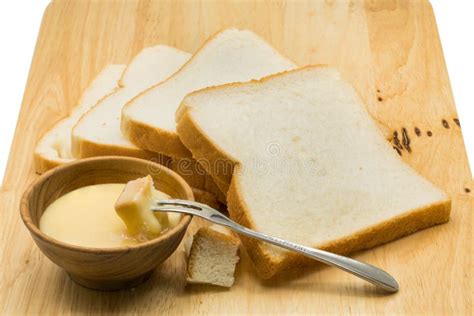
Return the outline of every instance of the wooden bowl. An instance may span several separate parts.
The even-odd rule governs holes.
[[[146,160],[124,157],[98,157],[78,161],[50,170],[34,181],[24,193],[21,201],[20,210],[22,219],[41,251],[53,262],[66,270],[75,282],[88,288],[103,290],[114,290],[136,286],[145,280],[150,276],[155,268],[169,257],[179,245],[192,218],[188,215],[184,216],[178,225],[157,238],[137,245],[111,248],[93,248],[71,245],[52,238],[41,232],[39,228],[39,222],[43,213],[50,204],[61,196],[80,187],[97,184],[112,183],[125,183],[131,180],[151,174],[157,189],[166,193],[174,198],[194,200],[192,190],[183,179],[171,170],[161,165]]]

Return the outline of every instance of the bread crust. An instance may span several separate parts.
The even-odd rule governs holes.
[[[152,152],[139,148],[131,148],[119,146],[108,144],[104,144],[96,143],[86,139],[81,138],[77,138],[73,136],[72,148],[72,152],[75,157],[80,158],[86,158],[100,156],[127,156],[150,160],[152,160],[164,165],[168,165],[169,157],[164,155]]]
[[[199,162],[192,158],[184,158],[180,159],[176,158],[170,158],[169,168],[177,173],[187,181],[190,186],[207,191],[215,195],[220,203],[226,204],[226,196],[220,189],[212,177],[204,168]]]
[[[195,200],[200,203],[203,203],[212,207],[218,210],[222,209],[221,208],[221,205],[215,196],[211,193],[192,187],[191,189],[192,189],[194,196]]]
[[[230,184],[234,170],[237,161],[228,156],[218,145],[212,142],[212,140],[206,137],[203,131],[192,118],[186,108],[186,106],[183,102],[177,113],[177,131],[183,144],[193,153],[193,157],[197,160],[206,160],[208,164],[202,164],[203,168],[212,176],[218,186],[227,190]],[[223,169],[215,167],[223,162],[227,167]],[[219,172],[223,170],[226,172]]]
[[[206,177],[206,181],[205,190],[215,195],[218,201],[223,204],[227,205],[226,193],[223,193],[219,186],[217,184],[214,180],[211,175],[207,174],[206,173],[205,179]]]
[[[419,208],[405,213],[371,227],[362,230],[348,237],[336,240],[326,244],[312,246],[316,248],[340,254],[346,254],[380,245],[435,225],[449,221],[452,200],[448,199]],[[216,173],[213,167],[207,170],[218,183],[230,184],[227,194],[228,210],[231,218],[240,224],[255,230],[251,214],[242,197],[238,176],[240,167],[239,162],[234,158],[227,155],[223,149],[213,142],[193,119],[189,112],[185,99],[178,110],[176,115],[177,125],[177,131],[182,141],[190,150],[196,159],[208,159],[211,165],[217,161],[226,160],[234,164],[231,175]],[[278,261],[274,259],[260,241],[240,235],[241,240],[251,259],[259,276],[264,279],[268,279],[278,275],[301,269],[304,267],[318,265],[317,261],[292,252],[287,252],[283,260]],[[315,65],[271,75],[261,79],[251,81],[257,83],[266,81],[286,73],[314,67],[320,67],[324,65]],[[246,83],[231,83],[216,87],[205,88],[192,93],[197,93],[221,88],[225,86],[240,86]]]
[[[154,127],[135,120],[131,120],[122,114],[121,119],[121,129],[123,134],[133,143],[137,146],[144,149],[160,153],[165,153],[171,157],[180,158],[191,158],[192,156],[191,152],[184,146],[177,134],[160,129]],[[129,103],[133,102],[133,98]]]
[[[449,219],[451,207],[451,200],[446,200],[413,210],[368,228],[362,230],[348,237],[339,239],[326,244],[316,245],[312,247],[319,249],[343,255],[346,255],[359,250],[363,250],[387,243],[393,240],[398,239],[426,228],[447,222]],[[244,236],[239,236],[249,255],[259,276],[264,279],[268,279],[274,277],[275,275],[301,269],[305,267],[314,266],[319,262],[293,252],[287,252],[283,261],[276,261],[262,245],[258,240]],[[238,177],[236,173],[229,189],[228,196],[228,208],[231,218],[243,225],[247,227],[254,228],[250,213],[239,193]]]
[[[51,169],[64,164],[74,161],[76,159],[51,159],[48,157],[35,152],[34,155],[34,160],[35,172],[39,174],[41,174]]]
[[[240,239],[235,236],[231,231],[230,234],[226,234],[221,232],[219,232],[209,227],[201,227],[197,232],[194,237],[203,236],[208,236],[212,238],[225,240],[226,241],[235,246],[240,246]],[[192,251],[192,246],[191,249]]]
[[[177,134],[171,133],[164,130],[158,129],[138,121],[128,119],[126,116],[122,116],[121,127],[123,133],[127,138],[144,152],[166,152],[172,154],[171,156],[176,162],[180,159],[187,159],[194,160],[190,151],[184,145]],[[225,193],[229,185],[217,183],[209,174],[201,175],[194,173],[191,175],[184,175],[177,170],[174,163],[170,164],[171,169],[183,176],[188,183],[193,187],[207,191],[216,196],[220,203],[226,204],[226,198]],[[103,150],[107,152],[107,148],[94,148],[92,143],[82,142],[81,146],[86,148],[81,150],[85,156],[87,151],[91,150],[92,154],[98,150]],[[113,152],[114,148],[109,148],[110,152]],[[128,102],[133,102],[133,98],[132,100]],[[115,154],[120,155],[120,153]]]
[[[222,193],[223,194],[226,196],[229,189],[229,184],[225,183],[226,182],[221,182],[221,181],[211,176],[213,178],[214,182]]]

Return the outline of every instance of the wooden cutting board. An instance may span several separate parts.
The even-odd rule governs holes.
[[[1,241],[0,307],[5,314],[122,313],[184,314],[271,313],[383,313],[472,314],[473,272],[472,258],[473,196],[474,187],[467,160],[432,8],[427,1],[257,1],[58,1],[49,5],[44,15],[0,198],[3,209],[0,217]],[[160,268],[147,283],[133,290],[108,293],[91,291],[74,284],[65,273],[41,254],[21,222],[18,207],[22,191],[36,176],[33,169],[32,151],[39,136],[73,107],[81,92],[100,70],[109,63],[126,63],[143,47],[163,43],[191,52],[195,51],[207,37],[219,30],[231,26],[251,29],[269,41],[279,50],[301,65],[318,63],[336,66],[361,94],[369,111],[392,142],[394,130],[401,137],[403,127],[410,140],[411,153],[402,145],[401,158],[453,197],[452,221],[377,248],[355,254],[355,258],[377,265],[393,274],[401,284],[401,291],[394,295],[385,295],[359,279],[333,268],[310,270],[302,277],[264,282],[257,279],[245,254],[237,272],[235,286],[228,291],[202,285],[186,287],[183,278],[183,258],[179,251]],[[415,135],[415,128],[420,130],[421,136]]]

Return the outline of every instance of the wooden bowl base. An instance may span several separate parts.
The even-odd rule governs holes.
[[[109,280],[105,281],[101,279],[96,280],[92,279],[85,278],[80,276],[69,273],[68,274],[73,281],[77,284],[86,288],[95,290],[106,291],[114,291],[133,288],[143,283],[148,280],[155,270],[153,270],[134,278],[123,280]]]

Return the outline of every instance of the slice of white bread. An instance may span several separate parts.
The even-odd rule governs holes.
[[[124,71],[120,81],[121,87],[114,93],[103,99],[82,117],[72,130],[72,151],[74,156],[82,158],[95,156],[114,155],[132,156],[142,158],[156,158],[161,164],[164,159],[159,155],[137,147],[125,138],[120,131],[120,116],[122,107],[137,94],[167,78],[178,69],[190,58],[190,54],[165,45],[159,45],[152,47],[146,48],[136,55]]]
[[[193,237],[191,246],[188,250],[188,263],[186,277],[187,283],[196,283],[211,284],[226,287],[231,287],[234,283],[234,275],[236,266],[239,260],[238,251],[240,244],[239,238],[235,237],[227,228],[217,225],[210,225],[212,226],[200,228]]]
[[[132,100],[123,108],[121,123],[123,133],[134,143],[139,147],[164,154],[175,158],[191,157],[189,152],[179,139],[176,130],[174,117],[175,112],[184,96],[188,93],[206,87],[232,82],[246,81],[259,78],[274,73],[294,68],[294,63],[281,55],[270,45],[254,33],[245,30],[227,29],[212,37],[204,44],[182,68],[165,81],[145,91]]]
[[[404,163],[382,135],[367,113],[355,91],[334,69],[316,65],[267,77],[259,81],[209,88],[188,94],[177,113],[177,130],[181,139],[197,159],[206,158],[212,164],[224,158],[235,163],[227,198],[229,213],[233,219],[250,228],[305,245],[344,254],[382,244],[430,226],[448,221],[451,207],[450,198]],[[241,237],[260,277],[268,278],[286,270],[297,270],[300,266],[314,264],[313,260],[252,239]],[[222,181],[228,181],[227,176],[213,175]]]
[[[43,135],[37,144],[34,153],[35,168],[37,173],[42,173],[57,166],[70,162],[74,160],[71,150],[71,131],[74,126],[82,115],[88,111],[100,100],[112,93],[118,88],[118,82],[126,65],[109,65],[103,69],[86,89],[83,93],[79,102],[67,117],[59,121],[47,132]]]

